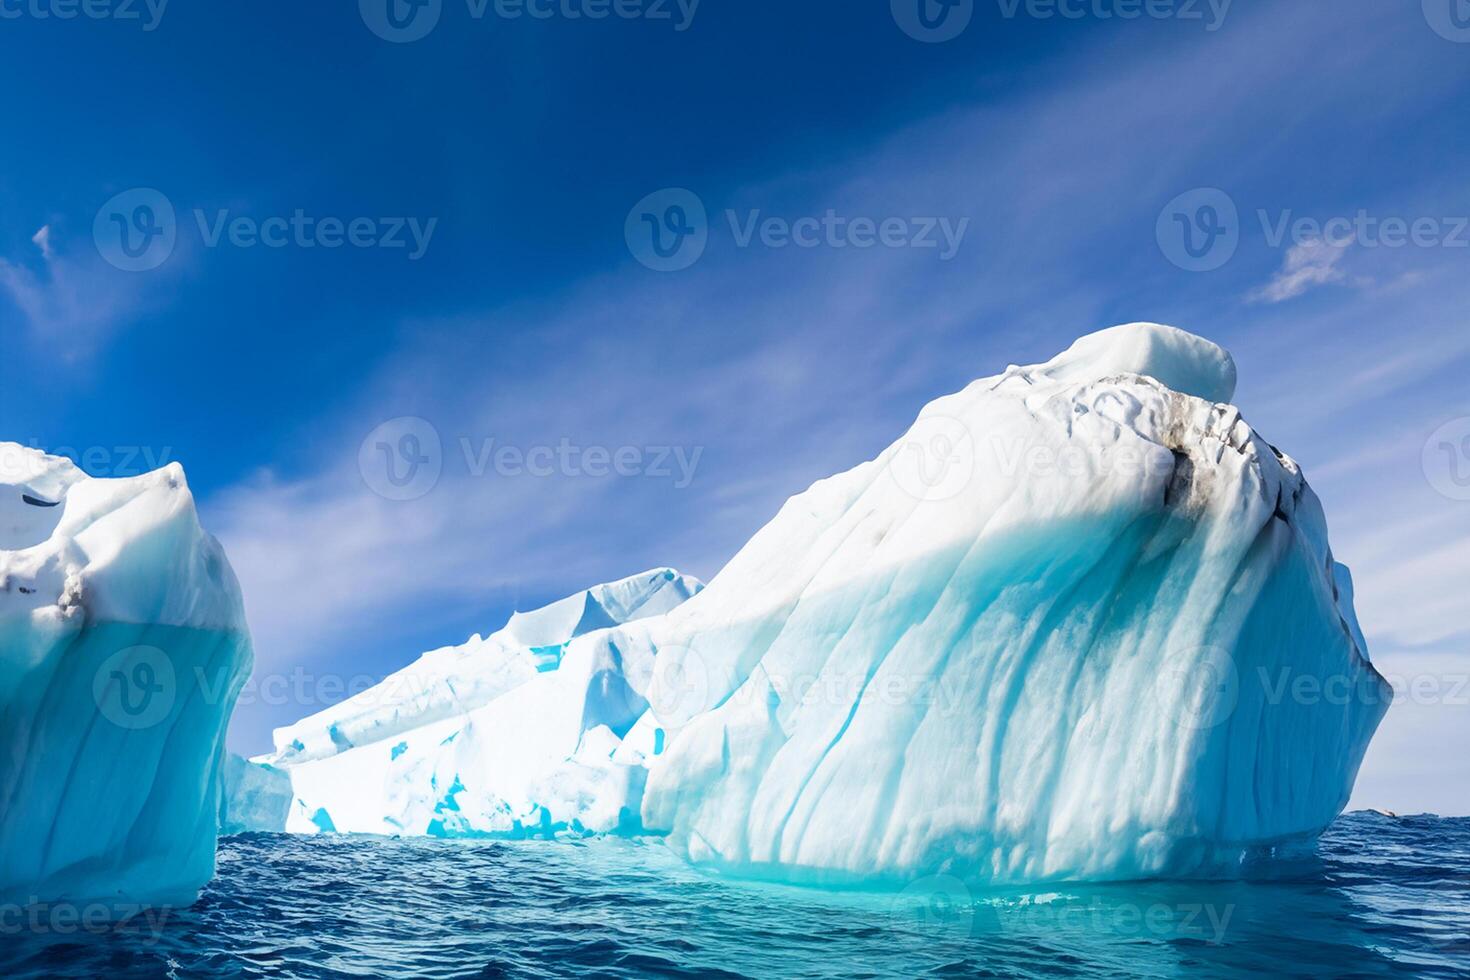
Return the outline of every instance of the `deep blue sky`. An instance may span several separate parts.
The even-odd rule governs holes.
[[[1327,507],[1337,554],[1358,573],[1360,614],[1381,670],[1441,684],[1442,694],[1394,708],[1365,766],[1357,803],[1469,813],[1466,595],[1470,593],[1470,503],[1454,499],[1453,471],[1426,473],[1421,451],[1440,425],[1470,416],[1467,233],[1452,219],[1470,214],[1470,43],[1428,3],[1239,3],[1189,18],[1040,18],[980,0],[957,38],[924,44],[903,32],[889,3],[703,1],[685,31],[666,20],[473,19],[464,0],[444,0],[439,25],[421,41],[391,44],[370,32],[357,4],[170,2],[152,31],[141,21],[37,18],[29,0],[18,19],[0,19],[0,81],[6,92],[0,170],[0,439],[93,453],[94,471],[123,472],[129,446],[184,463],[207,525],[223,538],[245,586],[261,674],[381,675],[424,649],[497,628],[512,610],[660,563],[710,577],[791,492],[880,452],[930,399],[1009,364],[1044,360],[1083,332],[1139,318],[1173,323],[1215,339],[1237,354],[1245,417],[1304,464]],[[739,246],[723,213],[968,220],[959,252],[946,262],[933,249]],[[702,455],[688,487],[662,477],[472,475],[459,445],[677,446]],[[206,246],[193,213],[274,216],[435,220],[427,249]],[[432,493],[406,503],[384,500],[364,484],[357,452],[373,427],[401,415],[428,418],[444,444],[443,475]],[[710,214],[708,249],[685,271],[655,272],[636,261],[623,234],[630,209],[647,194],[689,188]],[[177,245],[156,270],[124,273],[103,261],[92,232],[99,208],[132,188],[158,189],[177,212]],[[1237,208],[1237,251],[1210,272],[1180,268],[1156,233],[1161,211],[1197,188],[1221,188]],[[1388,247],[1373,230],[1337,250],[1270,235],[1283,215],[1321,220],[1431,219],[1443,243]],[[240,708],[231,745],[247,753],[267,748],[269,729],[325,706],[321,694]],[[1174,209],[1197,217],[1206,198],[1194,193]]]

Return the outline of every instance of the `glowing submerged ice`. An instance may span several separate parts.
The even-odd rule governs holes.
[[[182,470],[176,464],[133,479],[91,480],[68,461],[9,443],[0,443],[0,747],[0,902],[111,901],[188,904],[213,873],[217,784],[225,727],[250,666],[251,652],[237,583],[219,545],[200,528]]]

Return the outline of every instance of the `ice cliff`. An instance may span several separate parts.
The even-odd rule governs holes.
[[[68,461],[10,443],[0,443],[0,901],[24,904],[70,900],[189,904],[214,871],[217,779],[227,721],[252,660],[238,585],[220,546],[200,528],[183,472],[177,464],[131,479],[91,479]]]
[[[382,691],[282,732],[278,754],[251,772],[257,788],[289,781],[288,829],[452,835],[615,832],[660,835],[693,862],[739,874],[828,883],[902,881],[937,872],[994,882],[1234,873],[1248,856],[1319,832],[1340,812],[1391,693],[1371,665],[1352,609],[1350,575],[1332,557],[1321,507],[1295,462],[1261,439],[1232,405],[1237,368],[1220,347],[1171,327],[1137,323],[1086,336],[1048,363],[1010,369],[927,405],[912,428],[877,458],[794,496],[703,592],[631,621],[522,637],[509,627],[487,654],[440,652],[415,667],[423,689],[405,697]]]

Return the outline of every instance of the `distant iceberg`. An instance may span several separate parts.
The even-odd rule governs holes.
[[[132,479],[93,480],[68,461],[11,443],[0,443],[0,790],[0,902],[115,901],[189,905],[214,871],[218,779],[226,725],[252,660],[238,585],[219,544],[201,529],[183,472],[176,464]]]
[[[1321,506],[1294,462],[1261,439],[1232,406],[1237,368],[1219,346],[1171,327],[1132,323],[1085,337],[1047,364],[1011,368],[928,405],[910,430],[877,458],[794,496],[705,589],[679,589],[648,615],[611,614],[580,633],[562,613],[551,635],[501,631],[500,639],[427,656],[412,669],[420,688],[407,696],[380,691],[281,732],[276,755],[259,761],[251,785],[289,786],[287,830],[462,835],[658,834],[691,861],[736,874],[820,883],[901,882],[937,872],[987,882],[1231,874],[1251,855],[1321,832],[1345,806],[1366,747],[1391,698],[1371,663],[1352,608],[1351,576],[1331,555]],[[1301,677],[1323,694],[1302,697]]]
[[[644,768],[610,758],[621,739],[648,707],[630,684],[626,673],[640,656],[651,665],[653,649],[645,642],[635,652],[626,640],[638,623],[664,615],[704,588],[700,581],[665,567],[589,589],[532,612],[517,612],[502,630],[459,646],[431,651],[367,691],[275,733],[276,753],[249,762],[231,760],[222,825],[229,829],[406,834],[532,836],[613,831],[636,826]],[[627,636],[610,628],[628,626]]]

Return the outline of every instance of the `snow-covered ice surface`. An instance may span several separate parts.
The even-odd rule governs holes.
[[[639,759],[611,758],[647,705],[629,684],[629,673],[646,687],[654,656],[640,623],[659,617],[697,593],[703,583],[669,569],[657,569],[578,593],[533,612],[515,614],[503,629],[459,646],[432,651],[367,691],[275,733],[277,752],[230,771],[224,820],[227,827],[312,833],[321,831],[458,836],[539,836],[635,829],[644,771]],[[290,801],[284,809],[277,805],[283,793]]]
[[[71,462],[14,444],[0,442],[0,901],[116,900],[188,904],[214,872],[218,778],[226,724],[253,660],[238,585],[219,544],[201,529],[183,472],[176,464],[133,479],[90,479]]]
[[[464,647],[428,654],[398,681],[280,732],[275,756],[256,762],[239,813],[290,793],[286,830],[456,835],[658,834],[693,862],[735,874],[831,884],[901,882],[936,873],[989,882],[1232,874],[1255,855],[1312,837],[1339,814],[1391,692],[1372,667],[1351,606],[1351,577],[1331,556],[1322,509],[1295,463],[1262,440],[1231,406],[1237,371],[1226,351],[1171,327],[1136,323],[1087,336],[1047,364],[1011,368],[928,405],[910,431],[877,458],[796,495],[705,590],[675,589],[659,604],[573,602]]]

